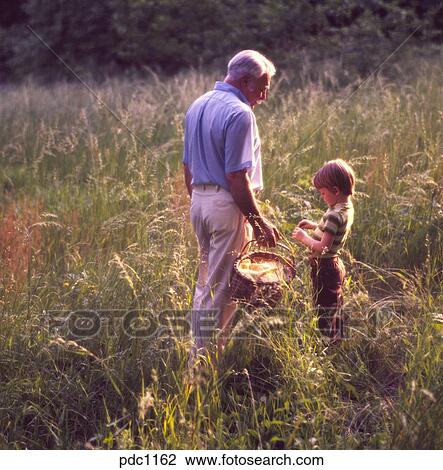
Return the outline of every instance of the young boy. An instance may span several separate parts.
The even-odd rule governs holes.
[[[310,248],[311,252],[309,258],[312,270],[311,274],[314,303],[317,309],[319,318],[318,325],[321,332],[334,340],[339,340],[343,338],[344,321],[341,310],[343,304],[342,291],[342,286],[345,274],[345,268],[338,255],[345,242],[353,222],[354,212],[351,197],[354,193],[355,177],[353,170],[345,161],[338,159],[326,163],[314,176],[312,181],[329,207],[318,224],[304,218],[292,232],[292,237]],[[310,229],[314,231],[310,237],[304,229]]]

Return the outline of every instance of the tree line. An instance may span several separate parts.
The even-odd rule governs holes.
[[[443,41],[443,4],[437,0],[213,0],[14,0],[0,0],[0,81],[17,81],[31,74],[44,79],[68,78],[66,71],[57,58],[55,53],[78,72],[89,73],[97,77],[141,71],[146,67],[169,74],[185,68],[222,63],[233,53],[243,48],[255,48],[279,60],[277,65],[291,65],[301,51],[308,51],[315,57],[346,57],[363,73],[368,66],[367,57],[381,56],[416,30],[410,44],[425,48]],[[35,36],[32,31],[39,35],[46,45]]]

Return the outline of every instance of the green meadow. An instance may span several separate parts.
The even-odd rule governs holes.
[[[262,141],[265,189],[260,197],[263,211],[283,231],[298,273],[275,310],[242,308],[237,313],[233,339],[218,362],[211,360],[191,379],[187,369],[189,338],[185,319],[191,304],[198,259],[197,244],[188,219],[189,200],[184,186],[181,163],[184,113],[191,102],[224,76],[191,70],[166,79],[147,71],[145,79],[112,79],[92,86],[97,98],[78,82],[42,86],[33,81],[1,87],[0,118],[0,447],[6,449],[140,449],[443,449],[443,289],[443,71],[440,64],[417,60],[413,67],[396,69],[393,79],[377,74],[364,83],[356,80],[342,85],[333,67],[324,66],[314,79],[307,73],[279,71],[272,84],[270,100],[255,110]],[[352,162],[357,175],[356,218],[343,258],[346,266],[345,309],[348,319],[348,338],[339,346],[329,349],[317,331],[305,250],[289,240],[292,228],[303,217],[318,219],[325,207],[310,183],[311,176],[325,161],[340,157]]]

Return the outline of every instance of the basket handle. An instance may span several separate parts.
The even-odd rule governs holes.
[[[241,251],[239,256],[242,256],[244,253],[246,248],[253,242],[258,243],[256,239],[252,239],[246,243]],[[276,247],[279,246],[277,247],[283,248],[288,251],[291,252],[290,248],[286,245],[284,243],[278,242],[276,243]]]

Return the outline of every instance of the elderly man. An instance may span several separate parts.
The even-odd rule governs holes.
[[[265,56],[253,50],[244,50],[235,55],[228,63],[228,74],[223,82],[216,82],[214,89],[197,99],[187,111],[185,122],[184,151],[184,172],[186,185],[191,199],[191,221],[198,240],[200,251],[200,262],[198,279],[194,295],[191,326],[194,343],[193,354],[198,350],[204,352],[214,327],[219,331],[218,344],[219,353],[224,348],[236,305],[230,298],[229,278],[235,260],[245,243],[251,239],[251,228],[260,246],[274,246],[280,235],[276,228],[262,216],[254,196],[263,186],[259,135],[253,110],[254,106],[267,99],[272,77],[275,73],[275,67]],[[216,324],[211,326],[210,319],[215,319]]]

